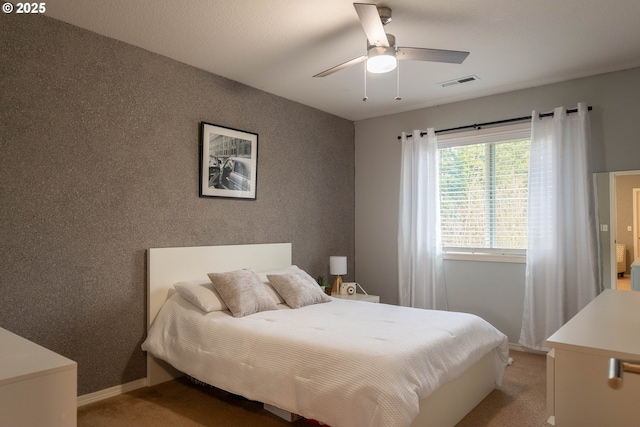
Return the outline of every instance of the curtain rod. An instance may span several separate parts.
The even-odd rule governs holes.
[[[484,126],[489,126],[509,123],[523,121],[532,119],[532,115],[520,117],[489,122],[488,122],[445,129],[435,130],[435,134],[441,133],[469,129],[479,129]],[[554,114],[554,112],[550,112],[548,113],[540,113],[538,118],[548,117],[552,117]],[[575,113],[579,110],[577,109],[567,109],[567,114]],[[424,136],[428,132],[421,132],[420,136]],[[592,106],[588,106],[588,111],[592,111]],[[399,136],[398,135],[397,139],[399,140],[403,137]],[[411,137],[412,135],[408,133],[407,137]]]

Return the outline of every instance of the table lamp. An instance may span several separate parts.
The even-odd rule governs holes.
[[[331,292],[331,294],[339,294],[341,286],[343,282],[341,276],[347,273],[347,256],[330,256],[330,274],[336,276]]]

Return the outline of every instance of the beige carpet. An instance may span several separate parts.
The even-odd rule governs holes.
[[[545,427],[547,418],[546,405],[546,357],[542,355],[511,350],[510,355],[514,360],[512,365],[507,367],[502,386],[493,391],[472,411],[455,426],[457,427]]]
[[[309,426],[317,425],[304,419],[290,423],[264,410],[261,404],[230,396],[225,392],[217,389],[197,386],[183,378],[149,388],[144,388],[78,408],[78,427],[146,427],[169,426],[198,427],[206,426],[235,427]],[[507,368],[503,386],[495,390],[455,427],[544,427],[546,422],[545,397],[546,390],[545,357],[541,355],[511,351],[515,363]]]

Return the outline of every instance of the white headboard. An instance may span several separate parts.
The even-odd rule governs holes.
[[[286,267],[292,265],[291,243],[235,245],[167,248],[150,248],[147,252],[147,329],[149,328],[172,289],[174,284],[180,281],[184,281],[202,279],[206,281],[208,273],[230,271],[245,268],[251,268],[257,271],[262,271]],[[147,384],[151,386],[181,375],[167,364],[147,355]]]

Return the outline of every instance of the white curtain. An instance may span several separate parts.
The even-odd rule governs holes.
[[[438,156],[436,135],[433,128],[429,128],[426,137],[421,137],[421,131],[415,129],[410,137],[402,133],[402,156],[399,213],[398,249],[399,305],[430,309],[447,310],[447,304],[442,253],[440,229]]]
[[[597,294],[600,279],[596,240],[597,234],[593,186],[589,159],[590,129],[588,109],[584,103],[579,103],[578,112],[568,115],[563,107],[555,108],[553,117],[539,119],[537,113],[533,111],[529,179],[528,216],[528,239],[523,320],[519,344],[529,348],[547,351],[545,340],[592,300]]]

